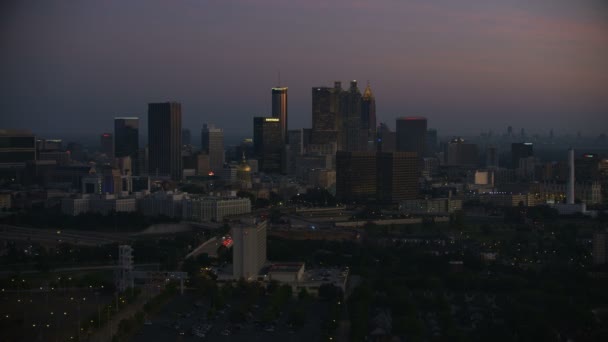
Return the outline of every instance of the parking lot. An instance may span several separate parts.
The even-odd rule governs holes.
[[[220,341],[306,341],[319,340],[321,333],[321,323],[325,316],[325,303],[312,300],[306,303],[305,322],[300,328],[292,328],[288,322],[288,313],[301,303],[295,298],[287,302],[278,318],[270,323],[263,323],[262,317],[268,300],[267,296],[262,296],[251,308],[242,322],[230,322],[230,311],[239,304],[238,300],[229,300],[225,307],[217,311],[215,317],[208,317],[209,303],[189,293],[177,297],[166,305],[160,313],[149,319],[139,333],[134,337],[134,341],[197,341],[201,340]],[[197,329],[200,336],[196,336]]]

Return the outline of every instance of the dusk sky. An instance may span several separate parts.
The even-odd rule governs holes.
[[[358,0],[301,0],[83,1],[2,1],[0,8],[0,128],[30,128],[36,133],[58,132],[99,133],[112,130],[114,116],[140,116],[145,125],[148,102],[179,101],[183,107],[183,126],[198,134],[204,122],[214,123],[230,134],[252,135],[252,117],[270,115],[270,88],[277,85],[277,74],[280,69],[282,85],[289,87],[289,128],[311,127],[311,87],[356,79],[363,90],[368,79],[376,96],[378,121],[387,121],[392,128],[397,116],[420,115],[429,118],[429,127],[438,128],[441,135],[478,133],[489,129],[503,133],[508,125],[546,134],[553,127],[557,133],[576,132],[598,135],[608,129],[608,4],[601,0],[439,0]]]

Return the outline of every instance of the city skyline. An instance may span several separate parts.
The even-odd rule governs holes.
[[[589,135],[599,135],[608,122],[608,103],[601,92],[608,84],[606,60],[608,56],[608,26],[605,21],[606,7],[599,2],[543,1],[535,4],[469,0],[458,6],[442,1],[432,4],[415,1],[396,3],[387,1],[355,2],[338,1],[330,3],[295,1],[288,4],[265,0],[237,2],[237,10],[223,3],[182,3],[146,2],[145,12],[141,2],[125,3],[112,1],[89,5],[5,3],[2,42],[6,62],[0,68],[6,76],[0,83],[3,93],[1,126],[16,128],[29,126],[35,131],[80,131],[92,134],[110,130],[112,117],[126,115],[144,117],[148,102],[177,101],[183,104],[184,127],[199,128],[203,122],[212,122],[238,135],[252,131],[252,117],[271,115],[268,88],[280,86],[290,87],[289,128],[311,127],[311,87],[330,86],[335,79],[345,83],[356,78],[363,85],[369,80],[376,96],[378,121],[391,123],[400,116],[425,116],[442,135],[469,135],[484,130],[503,131],[506,126],[525,127],[527,132],[582,132]],[[158,38],[163,39],[167,48],[157,51]],[[161,13],[166,14],[159,26],[156,19]],[[335,21],[343,12],[349,18]],[[133,19],[139,23],[137,30],[131,26]],[[282,76],[281,84],[276,80],[279,70]],[[120,32],[121,40],[113,39]]]

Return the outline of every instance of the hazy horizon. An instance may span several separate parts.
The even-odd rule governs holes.
[[[440,135],[469,135],[490,130],[502,134],[510,124],[517,134],[522,126],[528,134],[548,132],[593,135],[604,133],[608,124],[608,6],[601,1],[545,0],[532,3],[528,1],[468,0],[456,3],[444,0],[434,2],[381,0],[371,1],[265,0],[205,1],[63,1],[41,2],[5,1],[0,7],[0,42],[3,52],[0,110],[0,128],[28,128],[36,132],[75,132],[88,135],[113,130],[113,116],[139,116],[145,128],[147,102],[181,101],[184,127],[196,132],[208,121],[235,135],[252,135],[252,117],[270,115],[270,88],[277,85],[280,70],[281,85],[289,87],[289,129],[311,127],[311,88],[357,79],[362,90],[369,79],[377,101],[378,122],[388,122],[393,129],[395,117],[417,115],[428,117],[430,127],[439,129]]]

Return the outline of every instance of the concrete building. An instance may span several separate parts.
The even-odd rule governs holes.
[[[209,166],[213,172],[218,172],[223,168],[225,161],[224,134],[223,129],[217,128],[211,124],[204,124],[201,133],[201,140],[202,152],[209,156]]]
[[[12,208],[12,196],[10,192],[3,192],[1,193],[0,194],[0,209],[8,209]]]
[[[308,154],[306,155],[298,156],[296,159],[296,170],[295,174],[299,179],[306,180],[308,174],[311,169],[333,169],[333,160],[332,155],[326,154]]]
[[[440,163],[438,158],[434,157],[429,157],[427,158],[423,158],[422,176],[428,179],[432,179],[432,178],[437,176],[439,169]]]
[[[48,152],[53,151],[62,151],[63,149],[63,141],[60,139],[38,139],[36,142],[36,148],[38,152],[42,152],[44,151]]]
[[[222,222],[226,216],[243,214],[251,212],[251,202],[249,198],[229,197],[205,197],[201,198],[196,198],[185,201],[183,205],[183,218],[199,222],[206,222],[210,221],[217,222]]]
[[[83,194],[76,197],[64,198],[61,199],[61,210],[63,214],[74,216],[91,212],[106,215],[112,212],[137,212],[137,199],[133,196],[121,197],[109,194],[91,194]]]
[[[237,182],[238,178],[237,179],[238,169],[238,165],[232,164],[226,164],[219,172],[218,174],[220,178],[224,180],[227,184],[233,184]]]
[[[309,169],[306,175],[306,182],[308,186],[315,187],[319,187],[325,189],[334,189],[336,185],[336,171],[327,169]]]
[[[115,195],[105,194],[106,195],[89,196],[90,206],[89,211],[95,213],[99,213],[105,215],[109,214],[111,212],[137,212],[137,199],[134,197],[119,197]]]
[[[462,199],[444,198],[436,198],[434,199],[417,199],[401,201],[399,204],[399,211],[408,214],[442,214],[446,215],[462,209]]]
[[[475,185],[494,186],[495,182],[494,177],[494,171],[490,170],[476,170],[473,175],[473,184]]]
[[[574,195],[571,203],[568,200],[569,183],[549,182],[535,183],[532,188],[534,192],[539,192],[539,196],[547,202],[559,203],[565,200],[570,204],[575,204],[574,198],[582,202],[593,205],[596,204],[601,204],[603,200],[601,182],[594,182],[576,183],[572,190]]]
[[[476,167],[479,161],[477,145],[472,143],[467,143],[464,139],[460,138],[456,138],[451,141],[447,144],[447,165],[451,166],[455,166],[468,167],[472,168]]]
[[[61,201],[61,212],[66,215],[75,216],[86,213],[90,212],[90,198],[86,195],[75,198],[63,198]]]
[[[37,157],[38,160],[43,161],[55,161],[56,165],[63,166],[68,166],[72,163],[71,154],[69,151],[39,151]]]
[[[242,220],[240,224],[232,226],[233,250],[233,279],[257,280],[260,272],[266,262],[266,247],[267,221],[259,222],[257,218],[249,218],[246,220]]]
[[[158,191],[138,200],[138,209],[146,216],[165,216],[175,218],[181,218],[183,212],[182,205],[183,200],[188,199],[188,194],[184,193],[176,193],[169,191]]]

